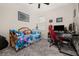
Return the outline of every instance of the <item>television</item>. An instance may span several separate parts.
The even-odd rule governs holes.
[[[54,27],[54,31],[64,31],[64,25],[55,25]]]

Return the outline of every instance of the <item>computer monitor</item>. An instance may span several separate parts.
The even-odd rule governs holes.
[[[54,31],[64,31],[64,25],[55,25],[54,27]]]

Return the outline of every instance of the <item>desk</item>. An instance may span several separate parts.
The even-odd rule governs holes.
[[[57,33],[58,35],[58,37],[63,37],[64,39],[62,44],[63,46],[60,45],[60,52],[65,54],[73,56],[71,55],[79,55],[78,52],[79,54],[79,45],[78,47],[79,43],[76,42],[79,42],[79,35],[75,34],[71,35],[73,34],[67,33],[62,33],[61,32]],[[65,42],[67,43],[64,43]],[[75,47],[75,48],[74,49],[74,47]]]
[[[68,33],[60,32],[56,32],[58,36],[59,37],[63,37],[65,41],[66,40],[70,40],[70,42],[72,38],[72,34]]]
[[[79,56],[79,34],[73,34],[72,37],[72,41],[77,53]]]

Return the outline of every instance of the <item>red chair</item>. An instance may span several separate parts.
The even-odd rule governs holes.
[[[59,38],[56,33],[55,31],[54,33],[53,26],[51,25],[50,24],[48,29],[49,29],[50,41],[50,46],[48,47],[50,47],[55,44],[58,48],[60,51],[60,43],[62,40],[61,36],[60,38]]]
[[[51,25],[49,25],[49,31],[52,41],[56,41],[57,39],[56,38],[57,36],[53,29],[53,26]]]

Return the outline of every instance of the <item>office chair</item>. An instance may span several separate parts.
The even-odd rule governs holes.
[[[63,41],[59,39],[56,33],[56,31],[55,33],[52,27],[52,25],[49,25],[49,27],[48,38],[50,38],[48,41],[50,42],[50,46],[49,47],[53,46],[51,45],[56,45],[58,49],[59,51],[60,49],[60,41]]]

